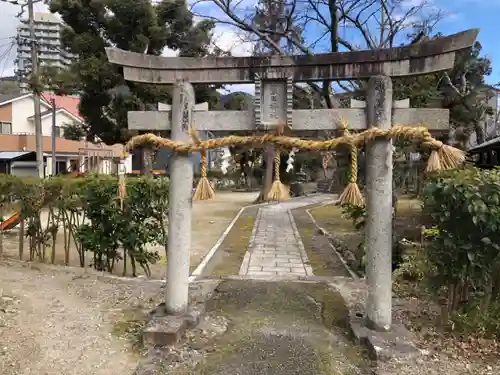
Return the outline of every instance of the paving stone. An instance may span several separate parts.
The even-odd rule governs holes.
[[[262,267],[253,265],[249,267],[248,268],[248,272],[252,272],[256,271],[258,272],[262,271]]]
[[[280,258],[276,258],[275,256],[270,256],[260,257],[252,255],[251,259],[255,262],[271,262],[275,263],[275,262],[279,261]]]
[[[268,271],[251,271],[253,272],[248,272],[247,275],[264,276],[275,276],[276,274],[276,272]]]
[[[285,267],[290,268],[294,266],[294,265],[288,262],[276,262],[276,266],[279,267]]]
[[[296,259],[302,262],[301,258],[299,253],[295,254],[283,253],[278,253],[276,256],[276,258],[281,259]]]
[[[246,259],[249,258],[248,268],[242,267],[241,273],[249,276],[262,277],[268,276],[297,278],[312,275],[312,270],[309,264],[300,236],[297,231],[290,210],[301,207],[332,200],[331,196],[318,194],[313,196],[262,206],[259,210],[250,241]]]
[[[251,262],[252,267],[262,267],[266,268],[263,270],[265,270],[268,268],[272,268],[276,267],[276,266],[275,262]]]
[[[279,267],[275,266],[273,267],[263,267],[263,271],[268,271],[273,272],[271,271],[278,272],[289,272],[292,270],[288,267]]]

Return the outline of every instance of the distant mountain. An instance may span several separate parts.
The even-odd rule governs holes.
[[[215,109],[218,110],[246,110],[251,108],[253,100],[253,95],[245,92],[232,92],[228,94],[221,94],[219,102]]]
[[[21,89],[19,88],[18,83],[16,77],[0,77],[0,94],[11,94],[20,93]]]

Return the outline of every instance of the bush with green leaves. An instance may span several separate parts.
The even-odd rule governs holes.
[[[47,261],[46,249],[51,248],[50,261],[55,264],[58,233],[62,227],[63,234],[64,264],[69,265],[70,254],[70,244],[74,244],[78,252],[80,267],[87,266],[86,254],[91,254],[93,267],[97,269],[112,272],[117,262],[123,261],[123,274],[127,274],[127,264],[131,265],[131,274],[135,276],[137,264],[149,275],[150,271],[149,265],[160,259],[157,251],[148,250],[149,245],[166,245],[167,237],[168,191],[169,183],[167,177],[153,178],[138,177],[127,179],[126,186],[126,195],[122,203],[118,195],[118,178],[114,176],[98,175],[81,178],[57,177],[44,180],[4,175],[0,178],[0,207],[4,213],[20,211],[22,218],[19,237],[19,258],[23,260],[24,236],[28,239],[30,254],[29,260]],[[42,209],[48,212],[42,223]]]
[[[359,205],[349,204],[343,204],[341,207],[342,216],[347,219],[351,221],[355,229],[360,229],[364,226],[365,222],[366,214],[366,204]]]
[[[500,170],[483,170],[469,168],[462,170],[447,171],[430,177],[424,190],[424,213],[428,215],[437,229],[430,243],[428,258],[436,271],[432,281],[436,290],[447,292],[448,306],[449,313],[463,312],[472,307],[476,309],[479,304],[482,311],[488,311],[492,302],[500,297]]]
[[[123,272],[126,273],[128,256],[132,267],[132,275],[136,276],[136,262],[142,267],[146,275],[150,275],[149,264],[156,262],[160,258],[158,252],[147,249],[147,245],[166,244],[166,225],[168,209],[168,180],[164,178],[151,178],[139,177],[127,180],[126,193],[122,206],[118,193],[118,179],[112,176],[101,176],[88,177],[85,185],[82,190],[83,208],[87,221],[79,226],[76,235],[84,250],[93,253],[93,263],[94,268],[111,272],[117,261],[123,261]]]

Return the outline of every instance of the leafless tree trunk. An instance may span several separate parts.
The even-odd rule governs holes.
[[[446,15],[429,0],[422,0],[418,2],[410,2],[403,0],[262,0],[256,5],[250,8],[238,0],[198,0],[192,7],[194,13],[199,16],[238,30],[242,33],[242,40],[260,45],[265,45],[267,50],[280,55],[297,54],[312,54],[320,48],[322,52],[326,52],[324,46],[328,46],[328,52],[351,51],[366,49],[390,48],[407,40],[409,34],[427,33]],[[309,84],[312,90],[322,96],[323,107],[334,108],[340,106],[335,97],[334,81],[326,80],[320,85],[313,83]],[[202,9],[196,6],[203,3],[211,3],[220,10],[221,14],[216,16],[203,14]],[[362,82],[345,83],[336,81],[336,85],[347,91],[355,91],[362,88]],[[280,8],[281,16],[265,14],[262,7]],[[320,35],[316,39],[310,40],[303,35]],[[268,27],[273,20],[277,27]],[[313,26],[315,30],[313,34],[308,32]],[[344,30],[350,30],[348,37]]]
[[[142,157],[143,161],[142,166],[142,171],[141,171],[144,176],[150,177],[152,176],[153,168],[154,155],[154,151],[153,149],[148,147],[144,147],[142,150]]]

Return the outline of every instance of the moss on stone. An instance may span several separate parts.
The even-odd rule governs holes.
[[[309,263],[313,270],[314,275],[331,277],[338,276],[350,276],[338,257],[331,248],[328,237],[322,235],[306,211],[307,207],[293,210],[292,213],[295,221],[307,255]]]
[[[207,302],[207,312],[226,316],[231,322],[231,326],[227,333],[219,337],[213,344],[212,350],[192,373],[199,375],[219,374],[224,375],[324,375],[362,373],[368,366],[363,350],[349,342],[346,338],[345,324],[348,314],[348,310],[340,294],[332,290],[325,284],[282,282],[226,281],[221,283],[212,299]]]
[[[217,251],[217,255],[213,257],[216,264],[211,272],[211,276],[225,276],[238,275],[241,265],[248,247],[256,217],[257,208],[249,208],[244,211],[233,226]]]
[[[134,352],[138,352],[143,348],[142,337],[143,331],[148,319],[147,315],[144,313],[144,309],[138,307],[121,311],[120,315],[114,320],[112,334],[120,338],[126,339],[130,344],[131,348]]]

